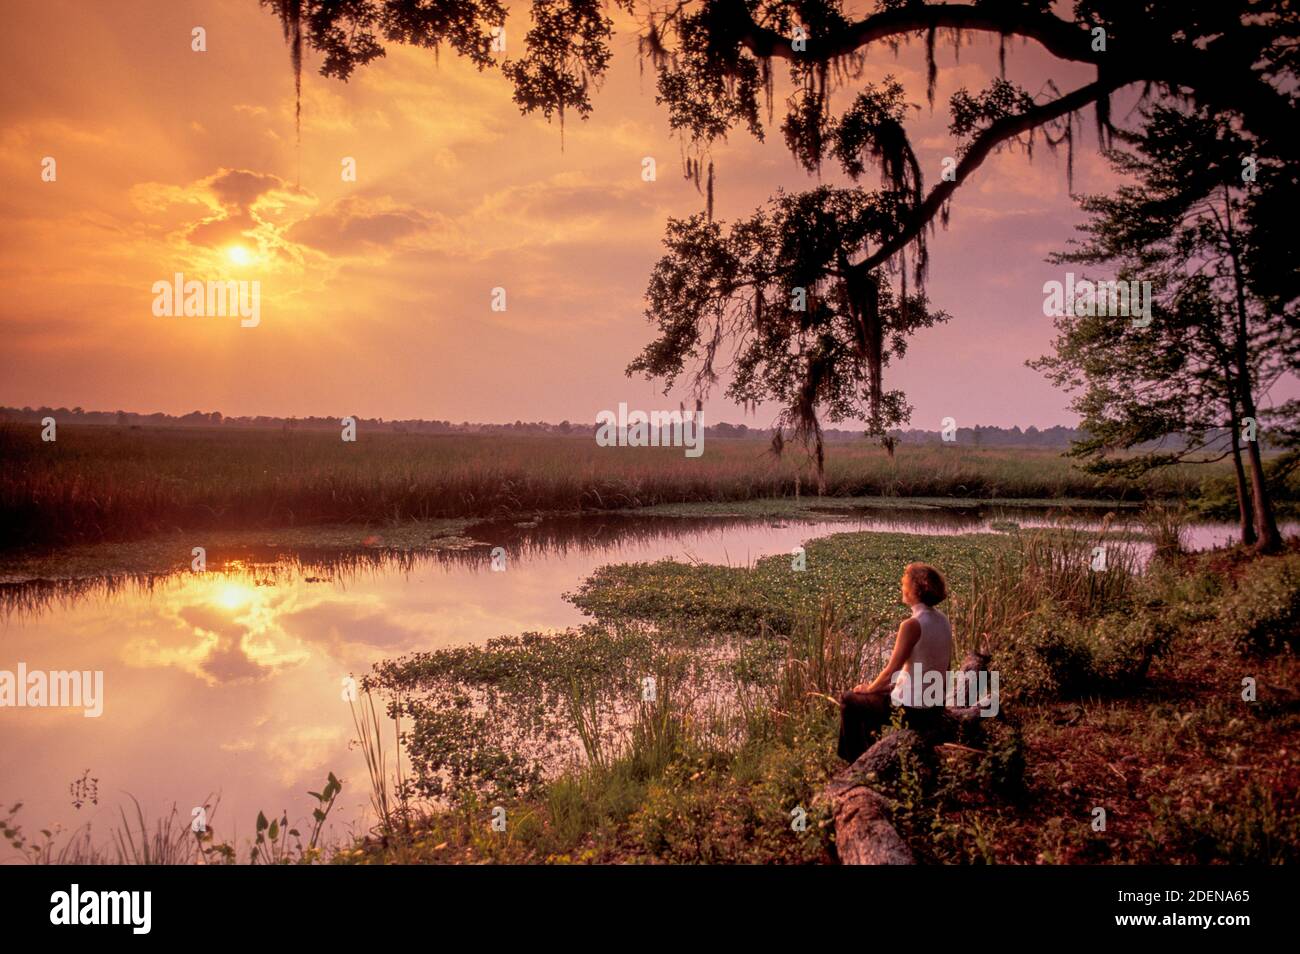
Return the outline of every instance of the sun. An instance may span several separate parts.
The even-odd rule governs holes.
[[[226,249],[226,254],[231,263],[242,266],[251,264],[254,260],[254,254],[245,247],[241,245],[232,245]]]
[[[213,603],[227,610],[236,610],[250,603],[254,596],[253,589],[238,583],[226,583],[213,595]]]

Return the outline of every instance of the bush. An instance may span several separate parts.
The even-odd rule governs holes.
[[[1004,696],[1075,698],[1126,691],[1145,680],[1151,661],[1167,647],[1174,633],[1173,621],[1157,609],[1137,607],[1130,611],[1114,613],[1095,619],[1081,619],[1052,603],[1044,603],[1028,618],[1019,636],[1000,657],[999,668],[1011,675]]]
[[[1295,649],[1300,631],[1300,555],[1293,554],[1281,558],[1256,561],[1248,567],[1239,580],[1237,587],[1219,600],[1216,626],[1219,634],[1227,638],[1240,651],[1246,653],[1274,653],[1284,646]]]

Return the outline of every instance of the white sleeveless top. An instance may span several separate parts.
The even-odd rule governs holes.
[[[942,684],[945,698],[947,689],[946,674],[951,667],[952,638],[949,620],[943,612],[919,602],[912,607],[913,617],[920,625],[921,633],[895,683],[891,692],[891,699],[895,705],[921,706],[924,681],[917,688],[917,697],[913,699],[912,678],[916,664],[920,664],[922,678],[930,671],[937,671],[946,679]]]

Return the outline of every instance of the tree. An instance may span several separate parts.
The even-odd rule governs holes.
[[[885,188],[871,200],[891,213],[834,267],[866,336],[864,347],[827,350],[827,360],[859,364],[836,375],[850,380],[885,350],[883,339],[894,331],[873,309],[887,280],[900,279],[896,301],[908,303],[908,276],[922,292],[928,268],[927,236],[938,221],[946,224],[954,194],[995,150],[1017,142],[1032,150],[1036,137],[1072,152],[1078,114],[1091,106],[1103,144],[1112,134],[1110,99],[1117,91],[1137,86],[1145,97],[1186,97],[1213,119],[1239,124],[1255,150],[1287,154],[1296,123],[1295,66],[1300,17],[1288,0],[1076,0],[1069,15],[1057,16],[1050,0],[976,0],[970,4],[883,0],[866,17],[851,20],[841,0],[681,0],[663,7],[634,0],[533,0],[521,57],[507,56],[501,64],[521,111],[558,119],[591,113],[590,94],[610,65],[615,7],[638,17],[641,53],[657,72],[657,99],[689,148],[688,168],[698,183],[711,144],[741,126],[760,139],[765,135],[762,100],[772,101],[775,63],[787,65],[792,88],[780,127],[789,150],[810,171],[831,157],[856,181],[868,165],[879,168]],[[918,36],[926,42],[931,105],[938,71],[933,51],[940,34],[957,46],[971,33],[996,34],[1004,66],[1007,39],[1034,40],[1061,62],[1095,67],[1096,79],[1064,93],[1050,80],[1038,96],[998,78],[986,91],[959,91],[950,104],[953,134],[959,137],[953,169],[927,192],[905,127],[901,91],[885,77],[864,82],[868,49]],[[450,49],[482,69],[495,68],[491,39],[506,23],[506,7],[496,0],[260,0],[280,16],[299,83],[305,45],[323,55],[321,74],[343,79],[384,53],[386,42]],[[894,418],[878,381],[868,388],[869,421]],[[701,330],[671,338],[685,345],[707,340],[700,381],[707,382],[716,345]],[[795,429],[816,434],[815,406],[812,419],[798,415]],[[661,354],[641,368],[677,367],[671,357]],[[753,324],[729,322],[726,334],[752,334]],[[846,90],[857,93],[837,115],[835,97]],[[822,394],[822,383],[807,377],[803,390]],[[804,365],[809,374],[827,369],[820,360]],[[868,376],[879,378],[879,364],[867,366]],[[708,161],[710,197],[714,167]]]
[[[735,342],[729,397],[746,406],[774,400],[782,409],[774,438],[774,449],[781,450],[786,429],[812,447],[819,489],[824,489],[824,439],[816,408],[825,406],[830,422],[861,417],[865,406],[871,432],[879,435],[907,420],[910,410],[901,391],[882,391],[882,367],[905,353],[907,334],[948,318],[943,312],[931,312],[922,293],[896,298],[889,285],[871,276],[863,281],[847,263],[870,238],[895,221],[897,195],[824,187],[795,195],[780,193],[765,207],[727,230],[701,215],[668,222],[667,253],[656,265],[647,292],[647,315],[660,332],[628,369],[664,379],[669,389],[693,360],[693,388],[702,393],[716,381],[721,343]]]
[[[1135,179],[1109,196],[1086,196],[1079,202],[1090,218],[1080,229],[1088,238],[1050,259],[1056,263],[1116,266],[1119,282],[1149,282],[1153,292],[1151,313],[1139,319],[1116,315],[1110,307],[1077,308],[1058,317],[1055,353],[1030,363],[1066,389],[1081,392],[1073,403],[1088,437],[1073,443],[1071,454],[1091,461],[1090,470],[1138,475],[1177,462],[1207,462],[1232,456],[1243,542],[1271,551],[1280,545],[1261,455],[1257,397],[1283,374],[1296,369],[1298,352],[1292,303],[1255,292],[1249,270],[1265,267],[1276,255],[1262,248],[1243,221],[1243,208],[1259,199],[1250,190],[1277,194],[1282,167],[1270,160],[1253,182],[1242,179],[1242,157],[1251,153],[1239,136],[1205,111],[1158,107],[1147,110],[1144,134],[1123,136],[1133,149],[1108,153],[1113,168]],[[1110,451],[1152,444],[1157,446],[1138,455],[1113,457]]]

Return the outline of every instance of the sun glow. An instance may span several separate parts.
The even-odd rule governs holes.
[[[233,245],[227,248],[226,253],[227,257],[231,263],[241,266],[252,264],[254,260],[254,255],[250,250],[241,245]]]
[[[236,583],[230,583],[222,586],[213,596],[213,602],[224,609],[231,610],[238,609],[250,603],[254,595],[252,589],[244,585]]]

